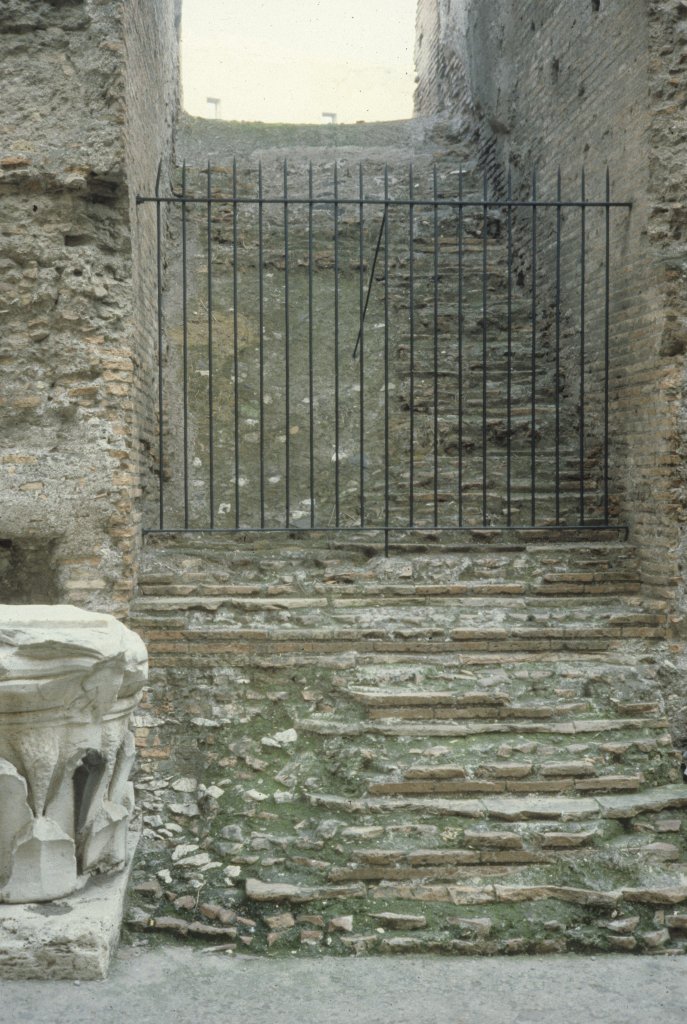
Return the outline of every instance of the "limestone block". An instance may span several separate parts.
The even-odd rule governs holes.
[[[31,810],[27,801],[27,785],[14,766],[7,761],[0,759],[0,883],[9,877],[12,861],[14,838],[22,833],[26,826],[33,820]]]
[[[128,825],[133,811],[133,789],[128,779],[134,759],[134,742],[128,723],[147,675],[147,654],[141,639],[112,617],[84,611],[72,606],[28,606],[0,606],[0,903],[37,902],[57,899],[82,887],[91,875],[120,871],[126,865]]]
[[[50,901],[78,888],[78,879],[75,842],[58,825],[44,817],[33,819],[23,832],[16,836],[12,859],[12,868],[4,894],[4,901],[12,903]]]
[[[104,978],[113,952],[119,941],[126,892],[138,836],[130,830],[126,869],[113,875],[100,875],[78,892],[49,903],[0,904],[0,989],[3,980],[38,979],[86,980]]]

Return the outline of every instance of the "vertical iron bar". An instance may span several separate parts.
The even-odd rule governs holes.
[[[560,524],[561,477],[560,454],[560,372],[561,310],[561,243],[562,221],[562,182],[560,166],[557,175],[556,239],[556,276],[555,351],[555,507],[556,525]]]
[[[289,229],[288,206],[288,163],[284,159],[283,168],[284,224],[284,246],[285,252],[284,285],[284,296],[285,310],[284,314],[285,332],[284,366],[285,380],[285,526],[290,527],[290,472],[291,456],[290,445],[291,441],[290,406],[290,321],[289,298]]]
[[[585,468],[585,354],[585,320],[586,310],[585,306],[586,256],[585,240],[586,236],[586,193],[585,170],[583,166],[581,178],[581,249],[580,258],[581,278],[580,301],[580,401],[579,424],[579,483],[580,525],[584,525],[585,519],[585,482],[584,478]]]
[[[610,205],[611,197],[610,170],[607,166],[606,174],[605,239],[606,243],[605,264],[605,306],[604,329],[604,463],[603,470],[604,484],[604,523],[608,526],[609,520],[609,383],[610,361],[610,257],[611,253],[610,242]]]
[[[315,521],[315,479],[314,456],[314,372],[313,275],[313,166],[310,160],[309,169],[309,204],[308,227],[308,372],[309,416],[309,478],[310,500],[310,526],[314,529]]]
[[[409,527],[414,527],[414,485],[415,481],[414,472],[415,426],[414,416],[415,412],[415,316],[414,305],[415,273],[414,236],[414,172],[412,162],[409,166],[409,300],[410,357],[409,404],[410,425],[409,488]]]
[[[482,386],[482,522],[485,527],[488,523],[487,494],[487,353],[488,331],[487,325],[488,307],[488,180],[486,169],[483,175],[483,220],[482,243]]]
[[[260,521],[261,529],[265,528],[265,492],[264,469],[264,441],[265,437],[264,410],[264,288],[263,267],[264,233],[263,182],[262,162],[258,164],[258,233],[259,293],[259,472],[260,476],[259,487]]]
[[[537,426],[536,417],[536,349],[537,327],[537,208],[537,174],[535,166],[532,173],[532,284],[531,307],[531,434],[530,442],[531,452],[531,525],[534,526],[536,521],[536,430]]]
[[[439,463],[439,412],[438,408],[439,394],[438,380],[439,360],[439,242],[438,172],[436,164],[433,166],[433,227],[434,239],[433,262],[433,435],[433,526],[438,527]]]
[[[364,373],[365,356],[364,345],[364,312],[365,306],[364,283],[364,180],[362,162],[359,166],[359,290],[360,331],[359,336],[359,411],[360,499],[360,526],[365,527],[365,454]]]
[[[385,217],[384,226],[384,509],[385,531],[385,556],[389,555],[389,532],[390,468],[389,464],[390,448],[389,425],[389,278],[389,180],[388,165],[385,164],[384,177]]]
[[[338,162],[335,158],[334,165],[334,363],[335,385],[335,524],[338,529],[340,525],[340,391],[339,368],[339,210]]]
[[[507,526],[512,526],[512,375],[513,353],[512,345],[513,337],[512,312],[513,288],[513,232],[512,201],[512,169],[509,165],[507,187],[507,264],[507,369],[506,418],[507,422],[506,455],[506,492]]]
[[[188,448],[189,440],[189,417],[188,400],[189,396],[188,377],[188,358],[189,354],[188,335],[188,285],[187,262],[187,218],[186,189],[187,173],[185,160],[182,167],[182,201],[181,205],[182,227],[182,295],[183,347],[183,457],[184,489],[184,528],[189,529],[189,452]]]
[[[463,313],[464,299],[464,217],[463,194],[463,169],[462,164],[459,171],[459,209],[458,232],[458,494],[459,526],[463,527],[463,398],[464,382],[463,359],[464,337],[464,317]]]
[[[162,168],[162,160],[158,166],[155,189],[155,195],[158,200],[156,204],[156,237],[157,259],[157,310],[158,332],[158,425],[159,430],[158,443],[159,490],[159,528],[164,529],[164,405],[163,382],[163,338],[162,275],[162,232],[160,192],[160,187]]]
[[[234,369],[234,469],[235,485],[234,489],[235,511],[235,525],[238,530],[240,523],[240,415],[238,323],[238,242],[237,236],[238,228],[238,205],[234,201],[232,210],[233,274],[233,347]],[[237,163],[234,157],[232,171],[232,196],[235,201],[237,197]]]
[[[209,439],[209,491],[210,513],[210,528],[213,529],[215,524],[214,505],[214,406],[213,373],[213,287],[212,260],[212,193],[211,166],[208,160],[207,171],[207,260],[208,273],[207,290],[208,314],[208,419]]]

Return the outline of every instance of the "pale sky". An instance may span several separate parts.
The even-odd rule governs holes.
[[[221,99],[220,116],[227,120],[258,120],[274,122],[323,123],[322,112],[336,112],[339,122],[397,119],[411,117],[414,82],[413,57],[417,0],[183,0],[182,27],[182,79],[185,110],[196,116],[214,116],[206,97]]]

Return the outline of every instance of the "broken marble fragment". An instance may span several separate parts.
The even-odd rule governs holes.
[[[128,825],[134,808],[133,791],[129,778],[134,759],[134,741],[128,724],[147,676],[147,654],[141,639],[111,616],[83,611],[73,606],[0,606],[0,903],[43,902],[63,897],[83,886],[91,875],[120,871],[126,865]]]

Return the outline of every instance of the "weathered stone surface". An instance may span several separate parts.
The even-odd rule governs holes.
[[[243,542],[220,554],[203,538],[204,562],[179,538],[175,567],[160,565],[138,610],[155,645],[158,677],[135,729],[153,780],[194,772],[198,789],[148,789],[145,856],[170,892],[192,890],[209,899],[242,898],[240,870],[289,883],[313,900],[365,889],[321,886],[330,868],[346,863],[348,828],[368,829],[365,840],[390,848],[400,827],[418,845],[417,869],[461,846],[467,816],[493,830],[506,819],[523,845],[491,849],[524,863],[548,848],[555,865],[525,864],[516,875],[534,893],[564,865],[574,879],[627,875],[627,891],[651,892],[662,849],[610,847],[617,821],[650,831],[656,810],[685,805],[659,791],[671,776],[659,692],[674,720],[684,722],[683,437],[684,276],[682,182],[685,133],[675,127],[683,107],[681,10],[673,1],[577,4],[532,0],[512,5],[464,0],[420,0],[418,110],[449,113],[450,127],[339,126],[353,147],[373,143],[379,181],[382,145],[397,150],[391,178],[405,191],[405,164],[412,156],[420,178],[436,155],[442,196],[460,179],[468,189],[477,162],[501,186],[507,160],[520,173],[536,162],[550,195],[561,163],[566,187],[584,140],[588,175],[598,193],[610,157],[614,195],[635,200],[632,213],[613,211],[613,424],[611,517],[630,524],[642,567],[591,533],[574,555],[542,533],[502,538],[475,530],[479,554],[419,536],[384,568],[364,537],[347,560],[336,537],[319,554],[321,572],[285,542],[243,560]],[[168,465],[154,466],[154,208],[131,203],[135,191],[149,192],[161,156],[167,180],[175,83],[175,36],[171,3],[81,4],[13,1],[2,48],[8,98],[0,173],[4,196],[3,283],[3,425],[6,538],[0,538],[0,586],[33,601],[43,588],[96,606],[126,609],[140,551],[141,483],[178,482],[178,427],[168,427]],[[515,288],[515,425],[504,424],[490,393],[488,509],[479,508],[480,417],[470,407],[461,446],[455,437],[454,336],[444,302],[455,308],[455,274],[431,275],[432,247],[455,255],[455,223],[441,213],[438,238],[418,220],[416,289],[431,301],[417,310],[418,503],[427,510],[427,439],[437,438],[442,471],[463,452],[466,474],[463,499],[472,513],[503,515],[503,459],[506,436],[516,452],[536,448],[541,513],[554,519],[547,492],[554,388],[564,405],[564,435],[575,437],[579,413],[585,410],[587,513],[596,523],[603,399],[602,374],[589,374],[586,410],[575,406],[576,308],[568,289],[577,278],[564,245],[564,390],[554,383],[547,311],[536,384],[543,401],[536,433],[528,423],[520,362],[530,311]],[[80,851],[69,833],[73,806],[65,792],[45,808],[56,829],[32,823],[51,773],[23,740],[20,759],[37,762],[26,792],[13,774],[17,752],[0,762],[0,801],[11,802],[11,847],[0,838],[0,865],[15,860],[31,872],[39,859],[53,857],[52,876],[66,884],[77,854],[94,871],[109,850],[121,862],[127,789],[104,803]],[[510,792],[563,791],[578,777],[594,792],[633,786],[650,763],[643,801],[512,802],[364,799],[368,786],[451,779],[499,781],[499,736],[509,748],[501,778],[528,780]],[[490,373],[503,374],[503,291],[504,218],[496,208],[485,222],[466,209],[470,257],[487,228]],[[282,128],[255,132],[196,124],[180,142],[180,153],[227,161],[224,144],[247,155],[266,150],[265,175],[277,175],[273,150],[291,141]],[[600,824],[593,848],[578,853],[572,840],[541,836],[541,822],[589,819]],[[479,298],[464,301],[466,374],[479,366],[484,311]],[[393,361],[392,440],[396,456],[396,408],[409,406],[405,336]],[[392,316],[407,319],[407,265],[386,273]],[[431,328],[443,346],[438,429],[432,429]],[[315,172],[350,174],[351,155],[321,143]],[[577,514],[576,451],[563,446],[564,504]],[[412,776],[413,763],[435,757],[464,762],[462,773]],[[526,507],[528,462],[514,466],[516,520]],[[249,302],[239,330],[244,364],[257,338]],[[586,305],[590,324],[603,323],[603,290],[592,283]],[[191,491],[206,501],[207,459],[201,443]],[[215,850],[216,836],[237,811],[245,831]],[[509,935],[501,951],[552,950],[545,944]],[[354,287],[359,269],[347,252],[337,275]],[[318,828],[328,806],[341,818],[338,835]],[[473,894],[489,891],[484,858],[476,867]],[[468,887],[433,886],[426,892],[469,899]],[[231,228],[219,212],[214,225],[221,245],[230,242]],[[604,265],[600,231],[590,236],[590,257]],[[349,688],[342,677],[364,665],[372,674]],[[316,254],[317,273],[332,272],[330,249]],[[542,258],[552,247],[551,221],[542,220]],[[605,781],[579,766],[598,754]],[[541,260],[543,295],[552,293],[551,267]],[[265,266],[282,271],[284,253],[268,251]],[[439,283],[441,312],[432,324],[431,292]],[[247,232],[241,241],[242,258],[257,267]],[[180,363],[169,332],[169,380]],[[635,676],[645,672],[651,694],[633,691]],[[239,755],[226,740],[240,732],[248,747]],[[453,483],[440,500],[452,513],[457,491]],[[242,455],[256,440],[254,407]],[[267,344],[280,354],[282,338],[267,330]],[[353,220],[338,242],[358,241]],[[318,132],[293,129],[311,148]],[[411,831],[432,818],[435,834]],[[253,478],[244,491],[248,505],[257,492]],[[293,255],[304,239],[293,223]],[[363,709],[389,717],[370,722]],[[527,278],[526,251],[517,270]]]
[[[273,902],[306,903],[312,901],[332,899],[365,898],[366,892],[364,885],[334,885],[315,888],[307,888],[289,884],[271,883],[264,883],[256,879],[246,879],[246,898],[261,902]]]
[[[408,936],[396,937],[382,939],[379,943],[379,951],[392,954],[397,953],[405,953],[407,954],[429,952],[444,952],[447,948],[447,937],[442,940],[431,940]]]
[[[653,859],[667,862],[680,860],[682,855],[679,847],[672,843],[655,842],[646,845],[643,850],[644,855]]]
[[[587,831],[583,832],[548,832],[542,835],[540,840],[542,848],[547,849],[569,849],[582,847],[592,842],[596,836],[596,832],[592,831]]]
[[[328,931],[333,932],[339,932],[352,933],[354,921],[352,915],[340,915],[329,920],[327,927]]]
[[[490,918],[473,918],[457,917],[447,919],[449,923],[480,938],[486,938],[491,932],[494,924]]]
[[[268,915],[264,917],[264,921],[271,931],[282,931],[295,926],[296,921],[293,915],[289,913],[284,913],[276,915]]]
[[[195,897],[189,895],[185,895],[178,898],[173,902],[176,909],[190,911],[195,909],[197,902]]]
[[[670,934],[667,928],[652,931],[639,933],[639,937],[647,949],[658,949],[666,945],[670,940]]]
[[[619,894],[611,892],[601,892],[585,889],[553,885],[531,886],[508,886],[494,885],[495,898],[502,902],[516,902],[555,899],[584,906],[614,907],[619,899]]]
[[[603,927],[614,934],[632,934],[636,929],[641,919],[637,916],[626,918],[619,918],[603,923]]]
[[[586,136],[588,180],[602,180],[609,152],[623,154],[612,183],[615,194],[642,195],[642,207],[635,206],[624,245],[612,253],[613,274],[622,274],[628,303],[616,334],[623,353],[615,408],[617,429],[625,440],[617,452],[617,500],[635,529],[646,588],[668,599],[679,638],[664,666],[658,688],[669,704],[675,738],[685,735],[683,644],[684,582],[681,569],[683,464],[679,454],[684,428],[679,365],[685,342],[678,327],[685,319],[685,295],[678,285],[682,263],[681,228],[682,206],[670,200],[680,190],[680,169],[685,163],[685,136],[675,127],[686,85],[675,72],[682,54],[681,13],[671,0],[647,4],[638,0],[618,5],[600,0],[577,8],[560,6],[556,0],[526,0],[516,8],[467,0],[421,0],[417,15],[423,38],[416,51],[419,81],[415,108],[422,113],[449,111],[470,125],[478,152],[496,175],[504,164],[537,165],[543,179],[554,182],[557,166],[575,166],[576,139]],[[539,62],[542,54],[552,55],[547,73]],[[662,325],[647,346],[646,339],[655,323]],[[590,81],[604,82],[602,88],[589,88]]]
[[[622,896],[626,901],[658,905],[669,905],[678,904],[687,901],[687,886],[682,885],[673,887],[639,888],[635,889],[627,888],[622,888]]]
[[[0,904],[0,978],[16,980],[30,979],[94,980],[106,977],[111,957],[119,941],[127,887],[138,836],[130,834],[126,870],[110,876],[93,879],[83,890],[48,904],[38,903]],[[148,925],[149,915],[142,914],[143,924]]]
[[[91,874],[121,870],[126,864],[128,824],[133,810],[133,790],[128,778],[134,760],[134,744],[128,721],[147,677],[147,654],[142,640],[110,616],[86,612],[70,606],[37,606],[0,606],[0,817],[4,825],[0,851],[0,902],[14,903],[52,900],[66,895],[83,885]]]
[[[226,908],[215,904],[201,904],[198,909],[202,916],[210,920],[217,920],[223,925],[233,924],[236,920],[237,916],[235,911]],[[176,906],[179,901],[174,901]],[[189,909],[187,906],[185,909]]]
[[[402,914],[390,912],[370,914],[371,919],[379,922],[381,926],[395,930],[411,930],[422,929],[427,926],[427,918],[423,915],[418,915]]]
[[[13,864],[15,840],[33,821],[33,814],[27,800],[28,788],[26,780],[9,761],[0,760],[0,808],[2,808],[2,828],[0,832],[0,879],[7,880],[10,876]]]
[[[425,918],[425,926],[414,929],[424,949],[437,940],[447,953],[453,940],[498,946],[526,935],[524,951],[535,952],[553,937],[556,949],[574,914],[571,943],[604,948],[610,937],[633,938],[634,934],[600,928],[598,912],[630,908],[608,883],[608,840],[616,835],[617,824],[603,812],[602,800],[624,810],[636,794],[590,798],[577,794],[489,796],[467,801],[436,796],[365,795],[371,783],[498,779],[499,763],[520,773],[518,758],[523,758],[523,782],[571,785],[593,763],[598,769],[663,781],[668,777],[673,754],[657,742],[653,721],[619,719],[615,699],[620,692],[653,688],[653,668],[636,673],[629,649],[587,659],[554,652],[511,659],[498,649],[479,653],[460,666],[407,647],[403,639],[387,665],[389,652],[351,656],[318,648],[281,652],[242,652],[240,666],[228,671],[220,656],[198,646],[177,668],[175,654],[164,670],[193,710],[187,717],[222,718],[221,705],[249,720],[227,722],[230,744],[214,728],[217,762],[211,744],[199,793],[210,785],[222,790],[217,830],[224,860],[235,861],[250,877],[244,896],[267,907],[274,918],[278,907],[325,910],[335,878],[345,904],[336,906],[337,916],[354,916],[356,933],[397,929],[374,912]],[[379,733],[390,721],[365,718],[369,704],[357,698],[378,686],[386,702],[379,707],[431,709],[430,695],[442,693],[439,711],[453,710],[446,694],[503,685],[506,672],[514,707],[561,707],[561,721],[602,723],[598,735],[585,726],[576,732],[485,734],[482,704],[474,703],[477,720],[461,719],[462,736],[448,735],[440,744],[422,728],[417,734]],[[627,886],[652,888],[650,869],[653,810],[678,790],[646,781],[642,796],[651,798],[636,815],[637,837],[613,847],[614,872],[627,871]],[[201,775],[194,759],[206,733],[199,725],[193,737],[179,730],[174,741],[185,754],[172,778]],[[254,949],[279,941],[283,948],[299,946],[297,935],[259,921]],[[167,849],[184,844],[193,858],[206,848],[192,832],[197,822],[173,816],[184,836],[165,838]],[[346,933],[328,932],[326,911],[297,918],[295,923],[322,933],[336,951]],[[257,588],[262,573],[273,587],[283,578],[246,553],[238,574],[249,575]],[[150,799],[168,807],[171,795],[149,759]],[[261,738],[283,732],[298,722],[296,743],[263,748]],[[612,724],[628,740],[620,753],[599,752]],[[487,918],[471,932],[465,921],[482,921],[469,910],[500,905],[492,925]],[[273,801],[274,781],[301,797],[293,806]],[[293,555],[313,588],[320,586],[320,569],[304,563],[294,547]],[[550,904],[557,923],[531,927],[541,904]],[[224,873],[209,871],[201,881],[219,898]],[[254,788],[267,796],[244,818],[245,794]],[[560,884],[561,871],[588,879],[587,884]],[[347,566],[353,559],[348,549],[326,557]],[[160,688],[156,703],[161,718],[170,687]],[[543,766],[564,766],[564,774],[541,778]],[[588,720],[580,719],[580,692],[588,693]],[[376,571],[366,555],[359,568],[368,573],[368,589]],[[556,545],[541,546],[541,558],[559,558]],[[225,824],[234,807],[241,816],[241,827]],[[213,679],[212,697],[202,696],[208,673]],[[191,672],[199,687],[184,683],[182,672]],[[289,555],[282,572],[292,575],[294,562]],[[609,758],[622,757],[622,767],[609,768]],[[244,887],[238,882],[234,898],[240,903]],[[164,835],[166,814],[154,830]],[[608,559],[607,548],[599,544],[598,556]],[[404,704],[406,689],[417,703]],[[208,571],[197,561],[199,580]],[[187,858],[171,861],[172,872]],[[594,884],[597,869],[605,884]]]
[[[68,602],[125,615],[132,596],[140,541],[141,485],[154,468],[148,453],[153,446],[153,357],[156,339],[148,301],[155,288],[155,213],[135,208],[134,195],[151,189],[159,161],[169,164],[177,105],[178,42],[173,3],[162,0],[133,0],[124,4],[3,2],[0,60],[7,76],[6,109],[0,131],[3,222],[8,230],[0,244],[3,272],[0,303],[3,369],[0,408],[2,503],[0,602]]]
[[[473,886],[407,884],[388,882],[380,885],[370,890],[370,898],[377,900],[402,900],[449,903],[456,905],[476,905],[494,902],[495,898],[494,889],[490,886],[477,887]]]
[[[605,817],[613,819],[632,818],[647,812],[657,812],[671,808],[687,807],[687,787],[675,785],[653,789],[643,793],[614,796],[599,796],[597,800]]]
[[[494,818],[507,821],[524,820],[582,820],[599,816],[599,805],[593,800],[580,798],[532,797],[514,798],[491,798],[485,805]]]
[[[637,948],[637,939],[631,935],[611,935],[608,939],[609,946],[613,949],[619,951],[625,951],[630,952]]]
[[[465,830],[463,838],[468,846],[480,848],[506,850],[522,850],[524,847],[523,839],[517,833],[509,832],[483,831],[477,831]]]

